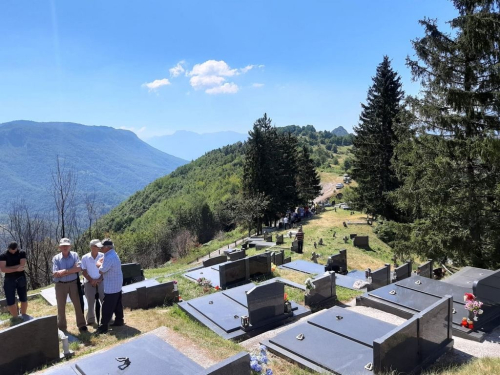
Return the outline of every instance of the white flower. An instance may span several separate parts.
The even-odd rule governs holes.
[[[478,321],[478,319],[476,315],[473,319],[474,321]]]
[[[478,314],[483,314],[483,310],[481,309],[479,309],[478,312]]]

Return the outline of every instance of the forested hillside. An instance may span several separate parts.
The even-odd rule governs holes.
[[[204,243],[210,240],[220,231],[228,230],[234,227],[235,219],[231,213],[235,211],[236,199],[241,196],[243,185],[243,167],[246,144],[240,142],[212,151],[192,162],[179,168],[167,176],[160,178],[134,194],[101,219],[98,226],[99,231],[113,236],[120,245],[121,250],[133,259],[144,251],[154,252],[156,258],[168,258],[170,253],[174,252],[172,243],[179,241]],[[329,132],[318,132],[311,126],[304,127],[292,126],[277,129],[278,133],[290,133],[298,135],[298,148],[306,145],[313,151],[312,158],[317,166],[324,164],[329,166],[335,158],[335,147],[328,151],[329,145],[346,145],[352,142],[351,137],[338,137]],[[269,167],[268,174],[278,173],[275,169]]]

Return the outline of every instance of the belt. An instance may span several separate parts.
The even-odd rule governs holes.
[[[75,282],[76,280],[77,279],[70,281],[63,282],[65,281],[59,281],[56,283],[63,283],[63,284]]]

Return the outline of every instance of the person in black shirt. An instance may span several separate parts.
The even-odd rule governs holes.
[[[20,250],[16,242],[11,242],[5,252],[0,254],[0,271],[5,273],[4,286],[4,290],[6,297],[8,309],[13,318],[18,316],[18,308],[15,294],[17,289],[18,297],[21,303],[21,314],[26,315],[28,305],[27,300],[27,284],[24,269],[26,262],[26,255],[25,251]]]

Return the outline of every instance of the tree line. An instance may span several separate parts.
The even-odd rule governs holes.
[[[379,230],[391,243],[396,253],[403,257],[414,254],[443,261],[449,259],[459,265],[469,265],[496,269],[500,266],[500,137],[500,85],[499,56],[500,27],[499,0],[453,0],[458,15],[448,22],[452,30],[450,33],[442,31],[434,19],[420,20],[425,35],[412,41],[416,58],[406,58],[414,80],[421,83],[421,95],[404,97],[400,77],[391,67],[388,56],[379,65],[361,114],[354,141],[352,174],[358,185],[351,197],[354,204],[369,213],[387,220]]]

